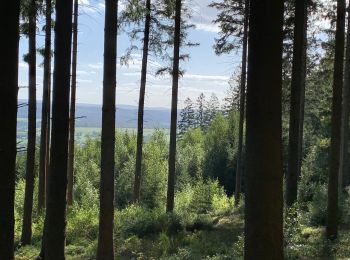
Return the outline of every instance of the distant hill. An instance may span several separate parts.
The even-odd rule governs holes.
[[[76,117],[85,117],[83,118],[77,119],[76,124],[77,127],[101,127],[101,117],[102,109],[101,105],[87,104],[76,104]],[[144,128],[170,128],[170,109],[154,107],[155,108],[145,108],[144,124]],[[137,128],[137,107],[129,105],[118,105],[116,111],[116,127],[121,128]],[[23,124],[26,120],[28,111],[27,106],[19,108],[18,113],[19,125]],[[37,104],[37,117],[38,123],[40,123],[41,115],[41,100]],[[19,100],[19,103],[26,103],[26,100]]]

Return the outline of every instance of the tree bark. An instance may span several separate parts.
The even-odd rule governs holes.
[[[244,122],[245,112],[245,101],[246,97],[245,93],[246,89],[246,77],[247,59],[248,37],[249,15],[249,8],[250,0],[245,0],[245,8],[244,27],[243,38],[242,61],[242,66],[240,88],[240,102],[239,107],[240,105],[239,126],[239,137],[238,144],[236,173],[235,196],[235,206],[239,205],[241,193],[241,182],[243,169],[242,164],[243,135]]]
[[[289,144],[288,167],[286,182],[286,205],[289,207],[293,205],[297,200],[298,180],[301,172],[302,156],[303,131],[304,111],[305,86],[306,68],[307,33],[307,0],[295,0],[295,7],[294,37],[293,48],[292,76],[291,87],[291,99],[290,108],[289,131]]]
[[[167,195],[167,199],[166,212],[172,212],[174,208],[175,179],[176,150],[177,120],[177,114],[178,92],[179,70],[180,42],[181,44],[181,0],[176,0],[175,7],[175,21],[174,44],[173,60],[172,83],[172,91],[171,114],[170,139],[169,153],[168,166],[168,178]]]
[[[247,135],[246,140],[247,155],[245,221],[245,259],[283,259],[283,197],[282,152],[281,101],[282,79],[283,0],[260,0],[262,1],[251,1],[249,25],[249,44],[248,69],[246,131]]]
[[[114,156],[115,150],[115,122],[116,90],[116,78],[117,32],[117,24],[118,0],[105,0],[105,25],[104,48],[103,95],[102,127],[101,142],[101,166],[100,189],[100,204],[99,227],[97,258],[99,260],[114,260],[113,222],[114,216],[114,174],[115,160]]]
[[[46,151],[47,149],[46,158],[46,167],[45,174],[46,172],[45,181],[45,186],[46,206],[47,208],[48,198],[49,181],[50,171],[50,153],[51,133],[51,126],[52,122],[51,117],[51,95],[52,97],[51,90],[51,74],[50,77],[50,81],[48,95],[48,117],[46,141]]]
[[[45,239],[45,259],[65,259],[65,238],[66,216],[66,199],[67,177],[68,141],[69,115],[69,100],[70,78],[71,50],[72,24],[72,19],[66,19],[72,16],[72,0],[65,1],[56,1],[55,45],[53,87],[52,125],[51,142],[52,140],[50,155],[50,170],[48,191],[49,193],[46,214],[46,218]]]
[[[29,85],[28,128],[27,158],[26,163],[26,170],[25,193],[23,211],[22,233],[21,240],[22,245],[27,245],[31,243],[32,231],[32,221],[33,199],[35,175],[35,163],[36,129],[36,7],[36,0],[31,0],[29,9],[29,27],[28,31],[29,43],[29,52],[28,56],[29,74],[28,76],[29,80]]]
[[[143,129],[144,111],[145,89],[146,89],[147,73],[148,54],[149,46],[150,25],[151,17],[151,0],[146,0],[146,9],[147,13],[146,13],[144,33],[143,46],[142,66],[141,73],[141,79],[139,99],[138,114],[137,142],[136,161],[135,175],[134,190],[134,198],[133,196],[134,203],[138,203],[140,199],[141,180],[142,166],[143,137]]]
[[[349,184],[349,152],[349,113],[350,91],[350,28],[350,17],[348,12],[348,21],[346,47],[345,69],[344,80],[343,92],[342,111],[342,133],[341,146],[342,148],[340,157],[341,161],[340,165],[342,168],[339,177],[339,182],[340,188],[344,190]],[[350,1],[349,3],[349,7],[350,9]]]
[[[78,26],[78,0],[74,0],[74,7],[73,30],[73,41],[72,64],[72,72],[71,85],[70,106],[69,129],[69,137],[68,160],[68,179],[67,202],[68,206],[73,204],[73,200],[74,166],[74,156],[75,134],[75,121],[76,99],[76,82],[77,74],[76,76],[77,66],[77,48]]]
[[[46,5],[45,16],[46,21],[45,28],[45,43],[44,58],[43,93],[41,125],[40,150],[39,173],[38,196],[38,208],[40,212],[46,205],[46,191],[47,165],[49,162],[48,157],[49,151],[49,144],[48,146],[49,138],[49,123],[50,117],[49,113],[50,107],[50,96],[51,74],[51,13],[52,9],[51,4],[51,0],[45,0]]]
[[[5,260],[10,260],[14,259],[14,206],[15,184],[16,141],[17,111],[18,74],[18,53],[19,31],[19,20],[20,0],[4,1],[3,10],[6,10],[6,15],[0,16],[0,34],[5,36],[2,41],[4,51],[0,60],[0,117],[3,125],[2,132],[0,136],[0,224],[0,256]]]
[[[344,50],[345,36],[345,0],[337,0],[337,19],[336,24],[335,47],[334,72],[333,77],[333,90],[332,107],[331,130],[331,139],[329,172],[328,189],[327,219],[326,233],[327,239],[333,239],[337,238],[338,228],[338,178],[341,167],[340,162],[341,138],[342,99],[343,77]]]

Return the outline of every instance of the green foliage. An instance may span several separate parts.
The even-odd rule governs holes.
[[[207,214],[214,211],[214,199],[220,198],[221,197],[225,197],[225,194],[223,188],[218,185],[220,184],[216,181],[210,181],[210,180],[206,182],[207,183],[201,181],[197,182],[195,187],[193,187],[193,194],[190,209],[195,212],[201,214]]]
[[[168,170],[168,142],[165,133],[162,131],[156,131],[152,136],[149,141],[145,146],[144,161],[142,177],[141,196],[141,203],[151,208],[154,208],[165,205],[166,197],[167,178]]]
[[[88,207],[81,207],[76,205],[71,208],[69,208],[67,218],[67,244],[75,244],[84,243],[84,241],[93,241],[97,239],[98,231],[98,209],[97,205]]]
[[[180,120],[178,123],[179,132],[180,136],[184,134],[187,131],[191,129],[196,127],[196,117],[194,104],[190,98],[187,98],[184,102],[185,107],[181,110],[180,115]]]
[[[220,37],[215,39],[215,45],[214,47],[216,54],[230,53],[231,52],[238,49],[241,45],[240,43],[242,39],[243,35],[244,12],[245,8],[245,2],[241,0],[225,0],[223,1],[213,1],[209,6],[216,8],[218,12],[218,14],[216,18],[213,22],[219,25],[220,29],[219,36]]]
[[[214,120],[206,132],[204,144],[205,150],[203,173],[203,176],[206,178],[218,179],[219,183],[224,186],[225,189],[228,194],[232,194],[234,189],[234,160],[236,148],[235,144],[238,140],[231,140],[236,136],[231,132],[231,128],[228,121],[223,115],[219,113]],[[239,122],[235,122],[236,124]]]
[[[185,187],[188,183],[192,183],[197,180],[201,178],[203,174],[204,152],[204,136],[202,131],[198,128],[185,132],[181,138],[178,144],[178,150],[176,165],[177,180],[176,184],[177,190],[181,190],[184,185]]]
[[[312,199],[307,205],[308,210],[307,214],[311,225],[315,226],[324,225],[326,224],[327,208],[327,186],[325,185],[316,185],[314,189],[314,194]]]

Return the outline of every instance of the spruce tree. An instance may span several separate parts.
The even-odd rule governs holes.
[[[44,236],[44,259],[65,259],[66,229],[66,198],[67,176],[68,145],[69,117],[69,99],[70,79],[72,20],[66,18],[71,18],[73,1],[71,0],[65,1],[56,1],[55,45],[53,87],[52,124],[50,159],[50,169],[48,191],[48,197],[45,221]]]
[[[19,24],[20,0],[13,0],[11,1],[3,1],[2,9],[7,13],[0,16],[0,34],[4,36],[2,43],[4,50],[3,54],[0,60],[0,116],[3,127],[0,137],[0,229],[0,255],[1,259],[11,260],[14,259],[14,226],[15,222],[14,211],[15,187],[16,142],[17,110],[18,76],[18,54],[19,32]]]
[[[218,112],[219,112],[220,108],[220,105],[218,97],[213,93],[212,94],[209,100],[205,102],[204,118],[204,122],[205,128],[208,128]]]
[[[283,9],[284,0],[263,0],[259,1],[251,1],[250,10],[249,33],[248,81],[247,88],[246,137],[245,212],[245,240],[244,259],[284,259],[283,246],[283,189],[282,140],[282,112],[281,108],[282,78]]]
[[[341,140],[341,128],[342,106],[343,71],[344,59],[345,35],[345,0],[337,0],[337,13],[336,24],[335,47],[334,69],[333,74],[333,92],[332,105],[331,128],[331,144],[329,158],[330,158],[329,173],[328,188],[327,219],[326,234],[327,238],[333,240],[337,238],[338,232],[338,214],[339,210],[338,205],[338,187],[339,175],[341,167],[340,162]]]
[[[26,181],[24,203],[21,242],[23,245],[27,245],[31,243],[32,231],[32,222],[33,200],[34,189],[35,173],[35,164],[36,142],[36,27],[37,11],[38,5],[36,0],[30,0],[28,4],[28,12],[23,15],[27,15],[28,23],[29,52],[27,56],[27,59],[29,67],[29,72],[28,79],[29,77],[28,110],[28,138],[27,149],[26,172]]]
[[[196,127],[198,127],[202,130],[205,130],[205,108],[206,102],[204,93],[201,93],[197,99],[196,102]]]
[[[97,253],[97,260],[114,260],[114,243],[113,239],[114,219],[114,195],[115,145],[115,118],[116,96],[116,91],[117,35],[117,26],[118,0],[105,0],[105,23],[104,46],[103,98],[102,119],[101,150],[101,164],[100,187],[100,203],[99,226]]]
[[[195,127],[195,112],[194,105],[191,99],[189,98],[187,98],[184,103],[185,107],[181,110],[180,114],[179,129],[179,134],[182,135],[189,130]]]

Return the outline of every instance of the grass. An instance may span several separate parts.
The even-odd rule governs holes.
[[[209,259],[233,259],[220,257],[226,255],[232,256],[233,249],[243,231],[243,225],[242,216],[236,215],[222,215],[220,216],[210,216],[210,221],[197,229],[193,229],[188,226],[181,230],[175,233],[164,231],[157,232],[141,237],[136,234],[131,234],[127,237],[123,237],[122,230],[116,230],[115,249],[116,255],[116,259]],[[67,245],[66,250],[66,257],[73,260],[84,259],[95,259],[96,245],[96,239],[92,240],[82,239],[73,241],[76,243]],[[20,247],[16,252],[16,259],[26,260],[33,259],[37,256],[40,250],[40,243],[30,246]]]
[[[115,247],[116,259],[216,259],[242,259],[244,241],[243,236],[243,214],[236,211],[229,213],[228,212],[217,215],[208,215],[209,220],[206,225],[193,229],[186,225],[183,229],[173,233],[164,230],[146,235],[141,237],[137,234],[130,234],[125,238],[122,233],[124,231],[120,229],[116,229]],[[301,234],[302,238],[299,245],[295,245],[292,249],[287,246],[286,251],[287,255],[286,259],[347,259],[350,255],[350,230],[348,226],[340,226],[339,237],[335,242],[330,242],[325,239],[325,231],[324,227],[303,227]],[[77,260],[82,259],[94,259],[97,245],[96,239],[83,239],[73,241],[74,243],[67,245],[66,250],[67,259]],[[35,245],[22,247],[16,251],[16,259],[23,260],[35,259],[39,252],[40,244],[38,241]],[[291,250],[294,252],[290,255]],[[117,212],[116,218],[119,216]]]

